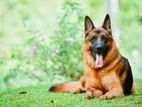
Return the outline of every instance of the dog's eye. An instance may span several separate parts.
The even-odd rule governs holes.
[[[90,42],[91,40],[92,42],[96,40],[96,37],[95,36],[91,36],[90,38]]]
[[[108,42],[108,38],[105,38],[104,41],[106,44]]]
[[[101,39],[104,40],[104,41],[106,44],[108,40],[109,39],[104,36],[101,36]]]
[[[106,38],[105,35],[101,35],[101,38],[102,40]]]
[[[100,38],[103,40],[107,39],[103,36]]]

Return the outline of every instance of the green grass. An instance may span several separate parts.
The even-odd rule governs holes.
[[[117,98],[110,100],[100,100],[95,98],[90,100],[84,99],[83,98],[84,94],[77,94],[59,93],[50,93],[47,91],[49,87],[45,85],[40,86],[28,87],[16,89],[8,89],[0,93],[0,107],[105,107],[103,106],[107,107],[114,106],[112,107],[119,106],[126,106],[133,107],[137,106],[138,107],[142,107],[142,90],[140,87],[139,89],[141,81],[139,80],[136,85],[138,85],[137,89],[137,93],[132,95],[126,96],[122,98]]]

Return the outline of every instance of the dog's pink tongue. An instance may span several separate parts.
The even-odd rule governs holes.
[[[96,54],[96,60],[95,65],[96,63],[96,68],[101,68],[103,65],[103,56],[101,55]]]

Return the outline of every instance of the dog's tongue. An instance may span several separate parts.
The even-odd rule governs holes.
[[[96,63],[96,68],[101,68],[103,65],[103,56],[101,55],[96,54],[96,60],[95,65]]]

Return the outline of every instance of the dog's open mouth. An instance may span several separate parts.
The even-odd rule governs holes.
[[[101,68],[103,65],[103,55],[99,54],[96,54],[96,58],[95,67],[97,68]]]
[[[93,48],[90,48],[90,50],[92,54],[95,59],[95,67],[96,69],[99,68],[103,67],[103,63],[104,55],[102,50],[98,52],[98,51],[93,50]]]

